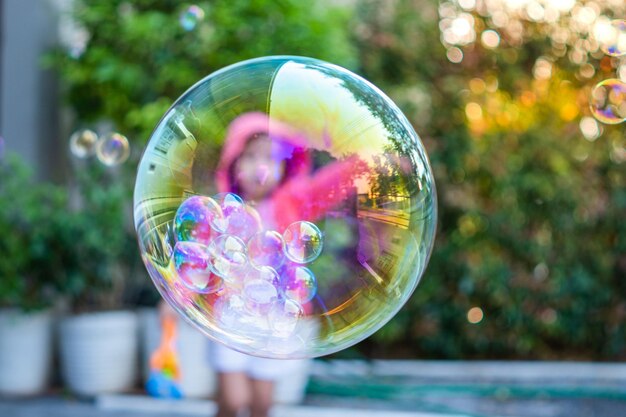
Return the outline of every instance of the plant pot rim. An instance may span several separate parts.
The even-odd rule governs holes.
[[[82,319],[92,318],[107,317],[119,316],[120,317],[136,317],[136,312],[131,309],[121,309],[119,310],[110,310],[96,311],[76,313],[68,313],[62,316],[60,320],[64,321]]]

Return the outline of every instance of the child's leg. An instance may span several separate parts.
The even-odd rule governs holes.
[[[252,395],[251,404],[251,413],[250,417],[268,417],[269,411],[273,405],[274,383],[272,380],[267,380],[251,379],[251,391]]]
[[[216,417],[236,417],[238,413],[250,406],[252,398],[251,385],[248,376],[242,372],[218,373],[218,395],[217,399],[218,407],[218,412]]]

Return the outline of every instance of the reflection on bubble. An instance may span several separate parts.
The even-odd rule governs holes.
[[[617,57],[622,56],[626,54],[626,20],[614,20],[608,25],[604,25],[599,34],[597,34],[601,50],[607,55]]]
[[[218,291],[221,287],[222,279],[210,272],[208,263],[209,255],[208,248],[201,244],[193,242],[177,242],[174,249],[174,262],[177,274],[183,284],[188,288],[196,292],[203,293],[209,293]]]
[[[175,216],[174,222],[177,241],[191,241],[209,245],[214,233],[211,225],[215,220],[223,218],[223,213],[219,206],[214,200],[209,197],[203,196],[193,196],[184,201],[178,209]]]
[[[285,243],[281,234],[275,231],[263,231],[252,236],[248,242],[248,254],[250,259],[250,263],[257,267],[262,266],[269,266],[276,269],[282,265],[285,257]]]
[[[316,225],[307,221],[301,221],[293,223],[287,227],[283,235],[286,247],[286,254],[289,259],[298,263],[309,263],[316,259],[321,253],[323,246],[323,242],[322,233]]]
[[[279,302],[273,305],[269,313],[269,320],[270,326],[273,331],[274,335],[284,337],[289,336],[294,333],[300,320],[304,315],[304,311],[300,304],[293,300],[288,299],[283,302]]]
[[[78,158],[85,158],[91,156],[95,153],[96,148],[96,144],[98,140],[97,134],[91,130],[87,129],[82,129],[84,130],[79,130],[73,133],[70,138],[69,143],[70,150],[73,155]]]
[[[312,300],[316,294],[317,288],[317,284],[316,279],[311,270],[303,266],[293,265],[286,268],[285,269],[281,276],[281,280],[280,287],[285,296],[290,299],[297,301],[302,304],[306,303]]]
[[[261,229],[261,220],[259,214],[252,206],[245,204],[241,198],[235,194],[229,193],[222,193],[213,197],[220,207],[223,213],[222,217],[213,219],[212,225],[218,232],[234,235],[246,241]]]
[[[246,277],[246,282],[255,280],[260,279],[269,282],[274,286],[278,286],[280,279],[278,274],[274,268],[267,266],[263,266],[259,267],[252,267],[248,269]]]
[[[246,247],[243,241],[236,236],[228,235],[221,235],[214,239],[209,246],[209,252],[210,256],[209,260],[211,270],[228,282],[236,282],[242,279],[246,271],[247,263]]]
[[[617,124],[626,120],[626,84],[618,79],[609,79],[601,82],[595,86],[591,93],[590,107],[593,115],[598,121],[607,124]]]
[[[96,145],[96,154],[99,161],[107,166],[115,166],[124,163],[130,155],[130,146],[127,138],[119,133],[110,133],[99,139]]]
[[[277,301],[278,295],[276,287],[270,282],[263,279],[254,279],[245,283],[243,291],[243,296],[246,307],[252,313],[260,315],[265,315],[269,312],[273,305]]]
[[[204,10],[200,7],[196,5],[192,5],[188,7],[181,13],[179,21],[182,28],[187,31],[191,31],[195,29],[199,22],[203,20],[205,15]]]

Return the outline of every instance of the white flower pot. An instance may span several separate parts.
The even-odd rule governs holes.
[[[60,340],[61,374],[66,386],[72,391],[77,394],[90,396],[105,393],[113,393],[125,391],[133,387],[136,381],[137,359],[137,317],[134,312],[126,311],[94,313],[63,318],[60,324]]]
[[[204,398],[213,396],[216,388],[216,380],[215,373],[210,365],[208,354],[208,348],[209,342],[205,336],[181,318],[178,319],[176,349],[179,361],[180,371],[180,388],[185,398]],[[147,381],[150,372],[149,361],[152,354],[159,345],[161,340],[161,333],[160,320],[156,309],[143,309],[139,311],[141,326],[142,362],[144,381]]]
[[[295,361],[289,374],[278,379],[275,384],[274,395],[275,402],[282,404],[300,404],[304,399],[307,385],[309,380],[311,360],[304,359]]]
[[[179,360],[181,378],[180,388],[184,396],[188,398],[204,398],[214,396],[216,391],[216,375],[211,365],[209,354],[214,342],[209,341],[202,333],[194,328],[181,318],[178,318],[178,336],[176,348]],[[289,364],[290,372],[277,380],[274,392],[274,400],[281,404],[296,404],[303,401],[308,380],[311,360],[296,360]],[[144,309],[139,312],[141,325],[142,361],[144,384],[150,374],[149,361],[151,355],[160,343],[161,331],[157,309]],[[277,360],[277,367],[281,362]]]
[[[18,310],[6,309],[0,311],[0,395],[31,395],[39,393],[47,387],[52,351],[51,330],[52,316],[49,311],[27,314]]]

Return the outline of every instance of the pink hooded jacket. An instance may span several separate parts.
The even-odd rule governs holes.
[[[290,223],[303,220],[314,221],[321,217],[338,205],[354,190],[354,179],[367,171],[367,165],[355,155],[326,165],[314,172],[311,158],[310,145],[307,138],[286,124],[273,120],[263,113],[254,112],[239,116],[230,124],[216,175],[218,192],[239,192],[233,171],[234,164],[245,148],[248,142],[258,134],[263,134],[272,139],[272,157],[285,161],[285,173],[282,181],[257,207],[265,224],[282,233]]]

